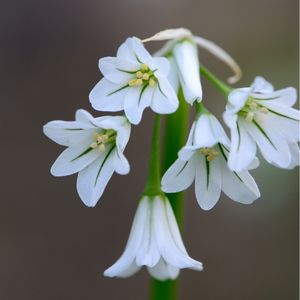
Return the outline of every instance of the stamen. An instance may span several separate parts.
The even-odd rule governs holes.
[[[135,78],[133,79],[131,79],[128,83],[128,85],[132,87],[137,85],[136,84],[137,79]]]
[[[207,161],[211,162],[214,158],[215,159],[219,154],[220,153],[213,148],[205,147],[204,148],[200,148],[200,153],[206,157]]]
[[[94,149],[99,145],[95,142],[94,142],[89,146]]]
[[[148,73],[144,73],[142,76],[143,81],[144,80],[148,80],[149,78],[149,74]]]
[[[149,86],[154,86],[156,83],[155,79],[151,78],[149,81]]]
[[[254,117],[254,113],[251,111],[252,112],[248,112],[246,118],[245,118],[247,122],[251,123],[253,121]]]
[[[148,71],[149,69],[149,67],[145,64],[141,64],[141,69],[144,71]]]
[[[261,113],[266,114],[270,111],[265,107],[261,107],[259,110]]]
[[[251,110],[256,110],[258,105],[257,104],[257,103],[253,101],[251,102],[250,102],[249,106]]]
[[[135,85],[137,86],[141,86],[143,84],[143,80],[141,79],[136,79],[136,84]]]
[[[144,79],[143,76],[144,75],[141,71],[137,71],[139,72],[136,72],[136,78],[139,78],[137,79],[142,78]]]
[[[104,152],[106,148],[104,144],[100,144],[99,147],[100,152]]]

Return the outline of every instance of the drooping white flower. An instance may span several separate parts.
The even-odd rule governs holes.
[[[250,174],[246,171],[238,172],[234,172],[230,170],[227,164],[227,160],[229,147],[229,141],[224,130],[218,120],[212,115],[208,113],[203,113],[192,125],[187,143],[178,153],[178,158],[171,166],[164,175],[162,179],[162,191],[169,193],[178,192],[187,189],[195,180],[195,192],[197,200],[201,208],[205,210],[209,210],[216,204],[220,197],[221,190],[229,197],[233,200],[242,203],[247,204],[251,203],[259,197],[260,193],[254,180]],[[256,167],[258,162],[254,160],[252,167]]]
[[[213,42],[204,38],[195,35],[189,30],[185,28],[178,28],[174,29],[168,29],[161,31],[150,37],[142,40],[142,42],[158,41],[162,41],[166,40],[168,41],[160,50],[156,52],[155,56],[162,56],[167,54],[171,52],[175,45],[179,42],[183,40],[187,40],[192,41],[200,47],[205,49],[215,56],[230,67],[234,73],[234,75],[228,78],[228,82],[232,84],[237,82],[241,77],[242,73],[240,68],[233,58],[223,49],[219,46]],[[197,64],[195,60],[193,61]]]
[[[68,148],[61,153],[52,166],[51,171],[52,175],[57,176],[67,176],[78,172],[77,183],[77,189],[80,197],[84,204],[91,207],[96,205],[113,173],[126,174],[129,172],[129,164],[123,153],[130,135],[130,124],[124,116],[108,116],[95,118],[86,111],[81,109],[76,111],[75,121],[52,121],[43,126],[43,130],[45,135],[57,143]]]
[[[104,76],[90,93],[90,101],[94,109],[102,111],[117,111],[124,110],[129,121],[134,124],[138,124],[141,120],[143,112],[146,107],[150,107],[155,112],[161,114],[166,114],[173,113],[178,108],[178,101],[177,96],[167,78],[169,71],[169,63],[166,58],[158,57],[152,57],[139,40],[133,37],[126,40],[119,48],[116,57],[107,57],[100,59],[99,64],[100,70]]]
[[[280,168],[292,168],[299,164],[299,126],[300,114],[298,110],[292,108],[296,101],[297,97],[296,90],[290,87],[275,91],[271,84],[261,77],[256,77],[254,83],[249,87],[236,89],[229,94],[227,106],[223,116],[226,123],[229,127],[231,131],[231,144],[228,164],[232,170],[239,171],[247,168],[255,156],[257,147],[266,161]]]
[[[130,234],[125,250],[117,262],[104,272],[104,275],[110,277],[129,277],[138,271],[142,266],[146,266],[150,274],[155,278],[159,280],[175,279],[182,268],[189,268],[201,271],[203,268],[202,263],[190,258],[184,246],[178,227],[173,211],[167,198],[161,196],[149,197],[145,195],[140,202],[135,216]]]

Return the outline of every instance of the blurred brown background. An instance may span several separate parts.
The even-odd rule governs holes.
[[[298,85],[298,0],[254,0],[250,1],[184,0],[145,1],[137,0],[84,1],[50,0],[1,0],[0,14],[1,154],[0,249],[0,300],[107,299],[147,299],[148,275],[144,270],[128,280],[103,278],[102,272],[116,260],[124,249],[139,196],[144,186],[149,148],[152,119],[152,115],[148,110],[141,125],[133,129],[131,140],[126,152],[132,168],[129,176],[114,176],[95,209],[86,208],[80,201],[75,188],[75,176],[54,179],[49,173],[49,168],[62,149],[42,135],[42,125],[52,119],[72,120],[76,108],[84,108],[95,114],[88,102],[89,91],[100,78],[97,63],[99,57],[115,54],[118,46],[128,36],[146,37],[162,29],[183,26],[218,43],[231,53],[243,68],[244,76],[240,85],[248,85],[256,74],[264,75],[278,88]],[[263,196],[250,207],[235,203],[223,196],[213,211],[203,212],[197,205],[191,188],[185,206],[186,219],[184,231],[184,240],[191,256],[204,262],[205,272],[185,271],[181,273],[181,299],[225,300],[298,300],[298,170],[285,171],[263,164],[254,174]],[[224,99],[203,79],[206,104],[219,116],[224,108]],[[223,78],[231,74],[225,66],[201,50],[201,60],[213,71]],[[150,44],[150,50],[156,49],[159,44]]]

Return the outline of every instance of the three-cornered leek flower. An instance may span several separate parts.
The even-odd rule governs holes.
[[[173,113],[178,108],[178,101],[176,93],[167,78],[170,66],[168,60],[162,57],[152,57],[137,38],[132,37],[127,39],[119,48],[117,52],[117,57],[107,57],[100,59],[99,64],[100,70],[104,76],[90,93],[90,101],[94,109],[102,111],[117,111],[124,110],[129,121],[134,124],[138,124],[141,120],[143,112],[146,107],[150,107],[155,112],[161,114],[166,114]]]
[[[257,77],[251,87],[235,89],[229,94],[228,103],[223,116],[226,123],[229,127],[231,131],[231,141],[230,152],[228,160],[229,165],[232,170],[239,171],[245,169],[252,161],[256,153],[257,145],[266,161],[280,168],[292,168],[299,164],[299,125],[300,115],[298,110],[292,108],[296,101],[297,97],[296,90],[290,87],[275,91],[271,84],[261,77]]]
[[[193,123],[186,145],[178,152],[178,158],[171,166],[164,175],[162,179],[162,191],[169,193],[178,192],[186,189],[195,181],[195,192],[197,200],[201,208],[205,210],[211,209],[218,201],[222,190],[225,194],[233,200],[242,203],[247,204],[251,203],[259,197],[260,193],[256,184],[253,178],[247,171],[235,172],[230,170],[227,163],[229,148],[229,141],[224,130],[218,120],[212,115],[207,112],[200,115],[197,120]],[[256,158],[251,166],[254,168],[259,164]]]
[[[57,143],[68,148],[61,153],[52,166],[51,171],[52,175],[57,176],[67,176],[78,172],[77,185],[77,189],[80,197],[86,206],[95,206],[102,194],[113,173],[127,174],[130,168],[127,160],[123,154],[124,149],[129,139],[131,126],[125,117],[121,116],[108,116],[95,118],[84,110],[80,109],[76,113],[75,121],[52,121],[43,126],[44,134]]]
[[[146,266],[150,274],[155,278],[159,280],[175,279],[179,274],[180,269],[185,268],[189,268],[201,271],[203,268],[202,263],[190,258],[184,246],[178,227],[174,214],[168,199],[164,196],[156,196],[154,197],[144,196],[140,201],[133,223],[129,238],[125,250],[117,262],[104,272],[104,275],[110,277],[129,277],[138,271],[142,266]]]
[[[190,104],[193,104],[194,100],[200,102],[202,99],[202,87],[201,85],[198,52],[197,46],[193,40],[189,39],[185,39],[175,44],[172,50],[172,55],[169,59],[171,64],[173,65],[171,69],[172,73],[173,74],[169,74],[169,77],[174,78],[175,74],[179,82],[183,92],[185,100]],[[179,84],[178,83],[174,83],[173,87],[177,92]],[[169,82],[173,83],[172,78]]]

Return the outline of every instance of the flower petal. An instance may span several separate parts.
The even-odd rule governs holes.
[[[131,230],[127,244],[123,253],[119,259],[108,269],[104,273],[105,276],[112,277],[128,277],[132,275],[141,268],[135,264],[135,256],[143,240],[144,236],[145,229],[148,228],[149,224],[147,224],[147,216],[149,212],[149,198],[145,197],[141,199],[135,215]]]
[[[185,99],[189,103],[191,104],[195,101],[202,101],[202,88],[200,78],[199,63],[197,47],[193,41],[185,40],[176,44],[173,50],[174,57],[179,73],[179,77]]]
[[[170,64],[170,68],[168,76],[168,79],[176,94],[178,94],[179,86],[179,81],[177,67],[173,57],[169,57],[171,58],[168,58]]]
[[[98,149],[92,149],[89,145],[83,144],[78,145],[70,147],[63,151],[53,164],[51,168],[51,174],[58,177],[65,176],[73,174],[82,170],[98,158],[100,154]]]
[[[155,236],[159,250],[162,256],[166,263],[174,267],[181,268],[192,268],[196,270],[202,270],[202,264],[199,262],[189,257],[186,252],[182,252],[180,248],[177,245],[171,232],[178,229],[179,228],[170,230],[170,226],[166,213],[166,198],[165,200],[159,197],[154,198],[154,202],[153,217],[154,215],[153,229],[155,232]]]
[[[139,65],[136,63],[131,63],[125,60],[121,61],[118,58],[114,57],[104,57],[99,60],[99,68],[102,73],[106,79],[113,83],[123,85],[127,85],[128,81],[134,78],[134,74],[132,74],[132,72],[139,69]]]
[[[153,111],[159,114],[169,114],[175,112],[177,109],[179,104],[177,96],[174,90],[168,80],[162,76],[157,76],[158,82],[159,82],[154,91],[152,99],[150,106]]]
[[[251,94],[251,88],[238,88],[240,89],[236,89],[231,92],[228,97],[228,103],[226,107],[226,112],[235,113],[236,113],[241,110],[244,105]]]
[[[173,280],[177,278],[180,272],[179,268],[172,266],[165,262],[164,259],[161,258],[157,264],[153,267],[148,267],[148,271],[152,277],[158,280],[162,281],[169,280]]]
[[[155,70],[156,70],[154,73],[156,76],[157,74],[161,76],[167,77],[169,73],[170,69],[170,64],[167,58],[161,57],[153,57],[151,61],[148,64],[149,68],[154,71]]]
[[[263,125],[265,124],[252,123],[250,124],[245,121],[243,121],[245,127],[251,136],[257,144],[264,158],[270,163],[274,163],[282,168],[287,168],[291,161],[291,157],[289,149],[286,140],[277,133],[271,132],[268,128]]]
[[[196,156],[197,159],[195,164],[197,165],[196,171],[195,182],[195,190],[196,196],[198,203],[203,210],[209,210],[215,206],[218,201],[220,197],[221,191],[221,172],[219,162],[219,158],[215,158],[212,162],[208,162],[204,156],[200,154]]]
[[[253,161],[255,157],[256,151],[256,143],[249,135],[241,122],[241,117],[237,121],[237,116],[229,114],[224,113],[224,119],[231,131],[231,142],[230,151],[228,159],[228,164],[231,170],[238,171],[246,170]]]
[[[113,174],[114,170],[113,152],[115,149],[114,145],[110,147],[107,147],[100,157],[91,164],[81,171],[79,172],[77,180],[77,189],[80,197],[86,206],[92,207],[95,206],[105,189],[108,182]]]
[[[261,76],[257,76],[251,86],[253,94],[254,93],[270,93],[274,91],[274,88],[272,84],[267,81],[262,77]]]
[[[267,103],[274,103],[282,105],[291,107],[296,103],[297,97],[297,93],[296,89],[292,87],[288,87],[288,88],[281,89],[276,91],[263,94],[256,94],[256,93],[252,95],[256,100],[260,100],[267,101]]]
[[[224,130],[218,120],[213,115],[209,114],[202,114],[199,118],[196,123],[195,134],[195,141],[196,145],[200,148],[203,147],[211,147],[217,144],[217,143],[221,143],[227,145],[229,144],[229,140]]]
[[[162,190],[167,193],[172,193],[181,191],[186,189],[193,183],[195,176],[195,161],[192,157],[191,159],[187,161],[182,161],[179,157],[169,168],[164,175],[161,182],[162,184]]]
[[[245,204],[250,204],[259,197],[260,197],[260,193],[256,183],[251,175],[247,171],[237,172],[232,171],[229,169],[225,159],[220,159],[221,168],[222,176],[222,191],[230,198],[235,201]]]
[[[118,111],[123,110],[124,104],[124,99],[128,89],[126,85],[115,84],[111,82],[104,78],[103,77],[93,89],[90,93],[89,97],[91,105],[95,110],[106,111]]]
[[[136,125],[140,123],[144,109],[149,106],[151,98],[150,94],[153,92],[153,89],[146,86],[142,87],[131,87],[128,91],[125,97],[124,104],[124,110],[126,115],[128,119],[131,123]]]

